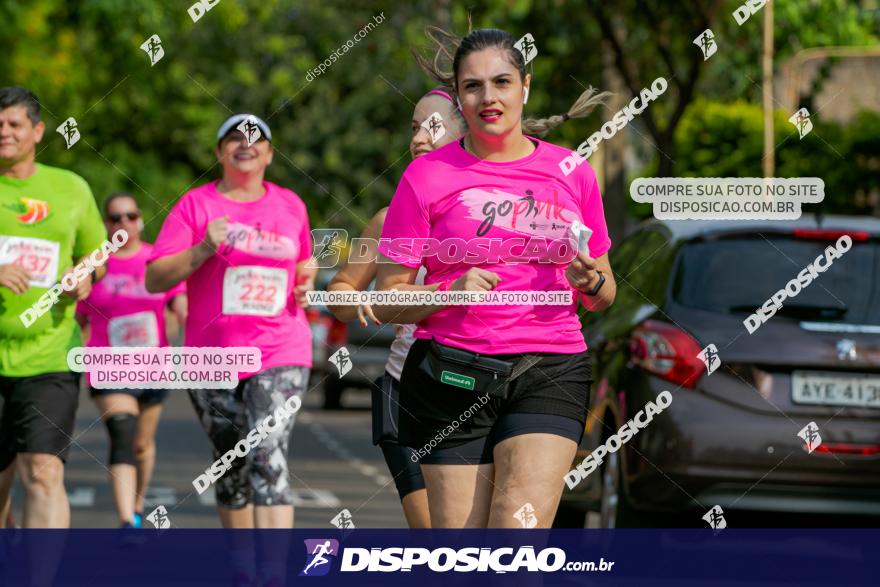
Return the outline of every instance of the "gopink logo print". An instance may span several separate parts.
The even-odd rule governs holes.
[[[297,246],[291,238],[263,227],[259,223],[255,226],[229,221],[227,238],[221,250],[221,254],[228,255],[233,249],[258,256],[276,259],[284,259],[295,258],[298,252]]]
[[[339,544],[337,540],[333,539],[304,539],[307,556],[306,563],[299,576],[306,576],[310,577],[327,575],[331,569],[333,559],[338,556],[339,548]]]
[[[532,190],[526,190],[524,196],[509,193],[499,189],[486,190],[479,188],[471,188],[463,191],[460,195],[460,201],[468,208],[468,218],[480,222],[475,236],[484,236],[494,226],[527,235],[557,238],[564,235],[572,221],[578,218],[577,213],[562,206],[558,199],[558,194],[554,189],[551,200],[546,201],[535,198]]]

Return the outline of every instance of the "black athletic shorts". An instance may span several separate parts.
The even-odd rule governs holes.
[[[542,359],[512,382],[506,399],[479,396],[476,392],[434,381],[418,367],[429,349],[430,341],[419,339],[411,347],[402,372],[400,395],[399,428],[399,442],[414,449],[421,464],[472,464],[493,462],[492,451],[495,445],[508,438],[529,433],[551,433],[568,438],[579,444],[584,432],[592,375],[588,352],[567,355],[536,352]],[[517,360],[522,355],[492,355],[507,360]]]
[[[414,449],[400,445],[397,439],[398,427],[399,382],[387,370],[383,376],[376,379],[373,384],[372,397],[373,431],[374,443],[380,447],[401,499],[410,493],[426,488]]]
[[[18,453],[40,453],[56,455],[65,462],[71,444],[79,395],[79,374],[71,372],[55,372],[28,377],[0,377],[0,394],[3,400],[0,410],[0,470],[5,470],[13,461]]]
[[[103,396],[114,394],[125,394],[133,396],[141,405],[152,405],[162,403],[167,397],[169,393],[169,389],[98,389],[90,386],[90,397]]]

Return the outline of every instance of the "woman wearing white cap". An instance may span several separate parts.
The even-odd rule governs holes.
[[[294,192],[264,180],[265,170],[272,161],[271,131],[265,122],[254,115],[238,114],[227,119],[218,129],[215,153],[223,170],[223,177],[186,193],[168,215],[154,246],[146,277],[146,288],[152,292],[166,291],[185,279],[191,302],[186,325],[186,345],[206,347],[258,347],[262,352],[259,372],[239,374],[239,384],[233,389],[191,389],[191,400],[213,446],[215,460],[245,444],[251,447],[244,456],[238,454],[220,478],[204,476],[206,486],[213,481],[220,518],[225,528],[291,528],[294,517],[287,465],[288,442],[295,414],[307,385],[312,358],[311,332],[304,312],[305,292],[312,289],[316,270],[305,267],[313,251],[306,206]]]

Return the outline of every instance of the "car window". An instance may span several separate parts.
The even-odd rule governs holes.
[[[780,235],[767,235],[767,238],[732,238],[715,241],[689,243],[682,250],[682,260],[676,277],[673,295],[677,302],[687,307],[738,314],[750,314],[790,281],[798,279],[798,274],[823,253],[829,243],[797,239]],[[851,249],[833,262],[827,271],[821,274],[794,297],[787,298],[782,304],[787,309],[780,314],[795,318],[836,321],[863,324],[880,324],[880,295],[878,283],[880,279],[880,244],[870,242],[854,242]]]

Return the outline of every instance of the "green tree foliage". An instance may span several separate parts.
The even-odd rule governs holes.
[[[306,201],[313,226],[337,226],[356,230],[380,207],[388,203],[406,163],[412,105],[432,83],[414,65],[409,49],[426,45],[423,29],[428,23],[449,26],[458,34],[466,33],[470,16],[474,27],[492,26],[535,37],[540,53],[529,69],[534,75],[527,116],[563,113],[587,85],[601,86],[601,28],[583,3],[563,0],[491,0],[474,4],[429,0],[401,3],[384,0],[221,0],[195,23],[187,13],[188,0],[117,1],[113,0],[0,0],[4,57],[0,62],[0,84],[29,86],[40,98],[48,131],[39,153],[40,161],[73,169],[88,180],[99,199],[118,189],[132,190],[144,205],[148,238],[155,236],[170,206],[187,190],[220,175],[213,152],[216,127],[230,112],[249,111],[267,117],[275,135],[276,157],[267,178],[295,190]],[[779,1],[777,46],[808,46],[828,42],[847,44],[876,40],[876,17],[852,9],[858,3],[833,0],[819,3]],[[644,17],[637,2],[614,2],[612,18],[627,25],[626,52],[645,66],[644,77],[651,79],[665,70],[652,36],[666,35],[673,60],[699,50],[689,42],[700,31],[676,24],[672,16],[686,13],[691,3],[675,3],[674,10],[652,0],[656,22]],[[718,14],[721,48],[701,79],[698,93],[724,97],[753,99],[743,72],[757,77],[758,18],[738,28],[729,15],[736,2]],[[611,116],[609,111],[598,111],[588,120],[570,121],[547,138],[573,148]],[[321,74],[309,82],[307,74],[382,12],[386,18]],[[67,116],[75,116],[83,139],[68,151],[55,129]],[[139,46],[154,33],[160,35],[166,56],[153,67]],[[667,105],[657,104],[658,115],[669,116]],[[865,136],[861,144],[870,144],[876,137]]]

